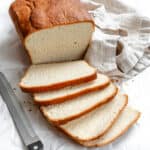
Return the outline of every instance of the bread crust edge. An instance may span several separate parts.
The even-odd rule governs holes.
[[[87,109],[86,110],[74,115],[70,116],[66,118],[64,118],[60,120],[57,119],[57,120],[54,119],[49,117],[47,113],[44,108],[44,107],[41,106],[40,109],[43,114],[49,122],[51,122],[56,125],[59,125],[64,124],[70,121],[82,116],[83,115],[84,115],[89,112],[90,112],[96,108],[101,106],[101,105],[105,104],[110,101],[115,97],[118,92],[118,90],[115,86],[114,92],[109,96],[102,101]]]
[[[109,140],[106,140],[108,141],[101,143],[103,144],[99,144],[87,145],[85,144],[80,141],[77,141],[82,145],[88,147],[101,147],[107,145],[111,143],[117,139],[129,130],[130,126],[131,127],[137,122],[141,115],[141,112],[138,112],[137,115],[133,121],[125,128],[123,129],[125,130],[123,130],[117,135]]]
[[[121,109],[118,111],[118,113],[114,119],[106,129],[98,135],[94,136],[90,138],[85,139],[81,139],[77,137],[75,137],[73,136],[64,129],[59,126],[58,126],[60,129],[61,130],[67,135],[73,139],[77,142],[79,143],[79,141],[82,142],[94,140],[104,135],[112,126],[118,118],[120,114],[124,109],[128,103],[128,97],[125,95],[124,94],[125,98],[125,102]]]
[[[42,86],[26,86],[22,84],[22,81],[23,79],[26,75],[29,69],[29,68],[25,71],[24,76],[22,78],[20,84],[19,82],[19,86],[23,92],[32,93],[36,93],[45,92],[51,90],[55,90],[63,88],[67,86],[80,84],[83,83],[90,81],[91,81],[97,78],[97,70],[93,67],[89,65],[85,60],[84,62],[91,68],[93,68],[93,73],[92,73],[89,75],[82,77],[71,80],[66,81],[53,84],[46,85]]]
[[[66,101],[71,100],[74,98],[76,98],[82,95],[95,91],[100,90],[106,87],[110,84],[110,79],[108,79],[105,83],[98,85],[94,87],[85,89],[71,94],[69,95],[67,95],[56,98],[49,99],[45,99],[44,101],[41,99],[36,98],[35,94],[33,94],[35,104],[39,105],[48,106],[46,105],[58,104]]]

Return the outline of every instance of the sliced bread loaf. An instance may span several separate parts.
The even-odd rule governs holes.
[[[94,22],[91,16],[80,0],[15,0],[11,5],[9,11],[14,24],[18,33],[22,40],[23,45],[25,46],[33,64],[66,61],[80,59],[82,58],[86,51],[86,49],[91,39],[92,33],[94,30]]]
[[[34,93],[35,92],[39,92],[57,89],[62,88],[67,86],[81,83],[85,82],[90,81],[96,78],[96,69],[95,69],[87,64],[85,61],[79,60],[81,61],[75,61],[59,63],[45,64],[35,65],[31,65],[25,74],[20,83],[20,86],[22,90],[26,92],[30,92]]]
[[[105,103],[111,100],[115,96],[117,92],[117,88],[112,84],[109,85],[109,86],[102,90],[89,93],[73,99],[68,101],[63,102],[63,103],[46,106],[41,107],[41,109],[44,115],[50,121],[56,124],[60,124],[65,123],[70,120],[74,119],[84,114]]]
[[[110,79],[106,76],[102,74],[98,74],[97,77],[97,79],[79,85],[69,86],[59,90],[55,90],[46,92],[38,93],[34,94],[34,99],[35,103],[42,105],[56,104],[59,103],[63,102],[67,100],[75,98],[84,94],[104,88],[109,85],[110,81]]]
[[[91,147],[96,146],[98,147],[103,146],[112,142],[122,135],[138,120],[140,116],[140,112],[129,107],[126,107],[123,111],[119,117],[107,133],[106,133],[101,137],[95,140],[93,140],[86,142],[81,142],[79,143],[85,146]]]
[[[106,104],[101,107],[99,107],[96,109],[90,112],[85,115],[80,117],[65,124],[59,126],[61,130],[65,131],[64,132],[75,140],[83,141],[87,141],[95,139],[103,135],[108,131],[111,127],[122,111],[126,105],[128,100],[127,96],[123,95],[117,95],[113,100]]]

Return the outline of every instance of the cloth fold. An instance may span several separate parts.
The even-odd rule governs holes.
[[[145,50],[150,46],[150,19],[142,16],[137,12],[133,9],[128,7],[119,1],[113,0],[109,1],[97,0],[82,0],[85,4],[89,12],[93,17],[95,22],[96,28],[92,38],[92,41],[89,47],[85,56],[85,60],[86,60],[92,65],[96,67],[100,72],[108,74],[112,78],[114,77],[120,79],[128,79],[136,75],[146,68],[150,63],[150,59],[148,64],[147,62],[147,58],[145,63],[144,59],[145,55],[149,54],[150,52]],[[120,52],[118,55],[118,46]],[[139,61],[142,60],[142,62]]]

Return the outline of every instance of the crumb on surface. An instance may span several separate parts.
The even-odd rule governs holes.
[[[33,111],[31,110],[33,109],[29,109],[29,112]]]

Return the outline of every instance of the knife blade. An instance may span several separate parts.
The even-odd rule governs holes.
[[[34,131],[27,117],[26,116],[24,111],[21,105],[18,100],[16,95],[10,85],[8,81],[2,72],[0,72],[0,91],[1,95],[5,102],[11,115],[13,120],[15,124],[19,134],[23,142],[27,148],[29,150],[43,150],[43,145],[41,141]]]

